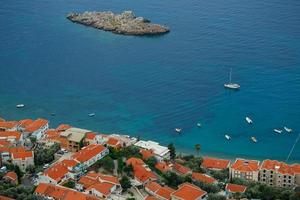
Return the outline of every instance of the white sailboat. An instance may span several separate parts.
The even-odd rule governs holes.
[[[246,119],[247,123],[252,124],[253,122],[251,118],[247,116],[245,119]]]
[[[182,129],[180,128],[175,128],[175,132],[180,133],[181,133]]]
[[[285,131],[289,133],[292,132],[292,129],[287,127],[284,127]]]
[[[255,143],[257,143],[257,139],[253,136],[252,135],[251,140]]]
[[[283,131],[280,129],[274,129],[274,132],[281,134]]]
[[[25,107],[25,104],[20,104],[16,105],[17,108],[21,108]]]
[[[227,140],[231,140],[231,137],[230,136],[226,134],[225,137]]]
[[[198,122],[197,124],[197,128],[198,126],[199,128],[203,125],[202,124]]]
[[[232,67],[230,70],[229,79],[229,83],[224,84],[224,87],[229,89],[238,90],[240,87],[240,85],[236,83],[232,83],[232,79],[231,81],[232,77],[231,79],[232,73]]]
[[[91,117],[95,116],[95,113],[92,113],[88,114],[89,117]]]

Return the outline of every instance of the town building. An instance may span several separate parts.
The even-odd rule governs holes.
[[[46,183],[40,183],[35,190],[35,194],[43,197],[47,199],[60,200],[101,200],[100,198],[87,194],[82,193],[72,189],[56,185],[54,185]]]
[[[117,177],[106,175],[99,173],[90,172],[86,175],[81,177],[79,181],[76,184],[76,189],[80,191],[84,191],[84,193],[93,195],[99,197],[104,198],[108,198],[113,194],[120,194],[122,190],[122,189]]]
[[[18,122],[16,121],[0,121],[0,131],[17,131],[18,126]]]
[[[23,145],[23,138],[22,134],[18,131],[0,131],[0,140],[2,141],[6,141],[10,143],[10,145],[15,146],[19,145]]]
[[[26,126],[25,127],[24,133],[25,133],[31,136],[31,137],[35,137],[37,140],[41,139],[46,131],[49,127],[49,123],[48,120],[42,119],[38,119],[30,123]]]
[[[8,172],[3,176],[3,180],[4,179],[12,183],[13,184],[17,185],[18,183],[18,177],[16,173],[12,171]]]
[[[205,200],[207,197],[207,192],[192,184],[188,183],[184,183],[180,185],[179,185],[177,190],[171,194],[171,200]]]
[[[209,184],[216,184],[217,182],[217,180],[210,176],[206,174],[196,172],[192,172],[192,179],[195,181],[197,181]]]
[[[203,167],[207,169],[214,170],[223,170],[228,169],[230,165],[230,161],[228,160],[215,158],[205,157],[204,159],[203,157],[202,167]]]
[[[178,174],[180,175],[184,175],[191,174],[192,172],[192,170],[187,167],[184,166],[176,162],[175,162],[172,167],[173,171]]]
[[[20,169],[21,171],[25,171],[29,166],[34,166],[34,152],[32,151],[19,151],[17,152],[12,152],[11,155],[11,160],[13,165],[17,165]]]
[[[165,173],[171,170],[171,168],[169,164],[164,161],[160,162],[157,162],[155,166],[156,170],[157,169],[163,173]]]
[[[274,160],[264,160],[260,168],[260,174],[259,178],[260,182],[264,183],[271,186],[284,187],[291,188],[295,186],[298,173],[297,172],[296,168],[283,162],[281,162]]]
[[[83,141],[87,133],[90,133],[91,131],[83,129],[77,128],[70,128],[60,133],[60,137],[65,138],[65,139],[67,143],[67,149],[72,152],[76,152],[80,150],[84,145],[84,141]]]
[[[163,146],[159,145],[159,143],[152,141],[145,141],[141,140],[137,142],[134,145],[143,149],[150,150],[152,150],[154,154],[158,161],[162,161],[166,159],[169,160],[170,158],[170,152],[168,148]]]
[[[167,186],[162,186],[159,184],[155,182],[150,182],[145,185],[145,191],[152,196],[158,199],[163,200],[167,200],[171,199],[171,194],[176,191],[175,190]]]
[[[230,172],[230,178],[240,178],[251,181],[258,181],[259,177],[259,161],[255,160],[247,160],[238,158],[230,167],[229,174]]]
[[[227,185],[226,183],[225,190],[226,196],[230,197],[235,193],[244,193],[246,191],[247,187],[242,185],[228,183]]]

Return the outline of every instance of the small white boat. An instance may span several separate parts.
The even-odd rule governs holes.
[[[203,125],[201,123],[197,123],[197,127],[201,127]]]
[[[247,123],[252,124],[253,122],[251,118],[247,116],[245,119],[246,119]]]
[[[287,127],[284,127],[285,131],[289,133],[292,132],[292,129]]]
[[[230,136],[226,134],[225,137],[227,140],[231,140],[231,137]]]
[[[180,133],[181,133],[182,129],[180,128],[175,128],[175,132]]]
[[[251,140],[255,143],[257,143],[257,139],[253,136],[252,135]]]
[[[88,114],[89,117],[91,117],[95,116],[95,113],[92,113]]]
[[[274,132],[279,133],[279,134],[283,132],[281,129],[274,129]]]
[[[231,81],[232,77],[231,79],[232,73],[232,67],[230,70],[229,79],[229,83],[224,84],[224,87],[230,89],[238,90],[240,87],[240,85],[236,83],[232,83]]]
[[[25,107],[25,104],[20,104],[16,105],[17,108],[21,108]]]

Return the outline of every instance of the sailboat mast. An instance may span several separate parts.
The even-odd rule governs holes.
[[[231,83],[232,70],[232,68],[230,68],[230,74],[229,79],[229,83]]]

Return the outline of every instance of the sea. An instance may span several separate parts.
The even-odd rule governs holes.
[[[102,133],[115,133],[126,134],[146,140],[154,140],[163,145],[174,143],[178,153],[195,153],[195,144],[201,144],[200,155],[230,158],[272,159],[287,160],[291,163],[300,161],[300,142],[296,142],[300,131],[300,0],[229,0],[225,1],[221,0],[125,0],[23,0],[1,1],[0,5],[0,116],[7,120],[46,118],[50,120],[51,128],[64,123]],[[119,35],[72,23],[65,18],[69,12],[100,11],[112,11],[118,13],[126,10],[133,10],[136,16],[141,16],[159,24],[168,26],[171,31],[166,35],[141,37]],[[242,85],[239,91],[226,90],[223,84],[228,82],[230,69],[232,69],[232,81]],[[283,129],[284,126],[292,128],[294,132],[277,134],[272,129]],[[247,124],[245,120],[246,115],[254,121],[252,125]],[[16,104],[25,104],[24,109],[17,109]],[[181,134],[175,133],[174,128],[182,128]],[[257,143],[251,142],[252,135],[258,139]],[[226,140],[224,134],[230,135],[232,139]],[[89,117],[88,113],[95,113],[95,117]],[[202,123],[202,128],[197,127],[197,123]]]

